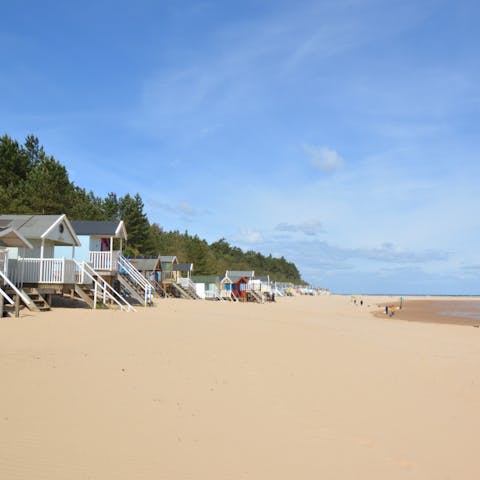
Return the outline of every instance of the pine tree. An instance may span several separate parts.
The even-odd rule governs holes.
[[[128,234],[128,248],[127,253],[130,252],[135,255],[137,255],[144,252],[149,237],[150,227],[147,217],[143,210],[144,206],[143,201],[138,193],[132,198],[129,193],[119,200],[119,206],[120,218],[124,221]]]

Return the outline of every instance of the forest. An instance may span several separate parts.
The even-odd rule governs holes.
[[[211,274],[222,274],[227,270],[255,270],[256,275],[269,274],[271,279],[277,281],[288,281],[298,284],[304,283],[295,264],[286,260],[283,256],[278,258],[252,251],[246,251],[231,245],[223,238],[211,243],[187,232],[165,231],[159,224],[150,222],[144,210],[144,204],[139,193],[125,195],[120,197],[115,193],[109,193],[103,198],[94,193],[74,184],[70,179],[67,169],[51,155],[46,153],[38,138],[32,135],[27,136],[23,144],[5,134],[0,139],[0,214],[54,214],[65,213],[70,220],[124,220],[128,234],[128,240],[125,252],[126,256],[141,255],[176,255],[181,263],[194,263],[194,274],[200,275]]]

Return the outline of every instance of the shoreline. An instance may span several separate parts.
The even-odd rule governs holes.
[[[420,298],[407,297],[404,301],[401,310],[399,301],[391,302],[386,302],[377,304],[378,309],[372,312],[374,317],[401,321],[427,323],[456,325],[480,328],[480,299],[477,297],[430,297],[419,299]],[[386,316],[384,308],[388,305],[394,305],[396,310],[394,316]]]

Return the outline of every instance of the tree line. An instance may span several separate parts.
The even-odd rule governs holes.
[[[210,274],[222,274],[227,270],[255,270],[257,275],[270,274],[271,280],[303,283],[297,267],[283,257],[277,258],[249,250],[245,252],[241,249],[231,245],[223,238],[210,244],[205,240],[187,232],[165,231],[159,224],[150,222],[144,210],[144,203],[138,193],[121,197],[114,193],[110,193],[102,198],[70,181],[67,169],[51,155],[46,153],[38,138],[32,135],[27,136],[23,144],[5,134],[0,139],[0,213],[9,214],[53,214],[64,213],[72,220],[124,220],[128,234],[128,241],[125,250],[126,255],[176,255],[180,262],[194,263],[194,273],[199,275]]]

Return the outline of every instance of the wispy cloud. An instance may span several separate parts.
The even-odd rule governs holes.
[[[313,167],[325,173],[331,173],[340,169],[344,166],[345,162],[344,160],[336,151],[325,146],[305,145],[303,150],[308,154],[310,163]]]
[[[230,237],[230,241],[231,240],[240,244],[245,244],[249,245],[255,244],[259,244],[265,240],[263,234],[258,230],[246,227],[241,227],[239,231]]]
[[[148,199],[148,204],[151,209],[164,211],[174,215],[183,217],[192,218],[201,215],[210,214],[209,210],[202,209],[198,209],[194,207],[189,203],[185,201],[178,202],[177,204],[172,204],[152,199]]]
[[[286,223],[281,223],[276,226],[275,230],[283,232],[289,232],[294,233],[298,232],[310,236],[314,236],[325,231],[320,221],[311,221],[309,222],[304,222],[296,224]]]

